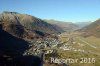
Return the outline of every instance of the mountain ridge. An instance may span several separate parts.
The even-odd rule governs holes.
[[[79,28],[79,26],[71,22],[67,22],[55,20],[51,19],[53,20],[47,20],[45,19],[46,22],[51,24],[54,25],[58,26],[60,28],[64,31],[66,32],[67,31],[68,32],[73,31]]]
[[[0,22],[2,25],[3,29],[11,34],[16,36],[19,37],[29,37],[30,35],[30,39],[31,38],[35,36],[36,37],[43,36],[47,35],[46,36],[50,34],[59,33],[60,31],[56,28],[54,28],[56,27],[46,22],[41,19],[30,15],[17,13],[18,12],[6,12],[8,11],[1,13],[0,16]]]

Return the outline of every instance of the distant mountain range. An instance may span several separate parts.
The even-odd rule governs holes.
[[[68,32],[76,30],[80,27],[79,26],[73,23],[69,22],[60,21],[54,20],[47,20],[45,19],[46,22],[59,27],[61,29],[66,32]]]
[[[4,30],[13,35],[19,37],[26,37],[30,38],[44,36],[46,35],[47,37],[47,34],[55,34],[59,33],[67,31],[65,32],[68,32],[73,31],[79,28],[78,26],[70,22],[66,22],[54,20],[43,20],[39,18],[29,15],[25,14],[21,14],[16,12],[8,12],[6,11],[0,14],[0,23],[1,23]]]

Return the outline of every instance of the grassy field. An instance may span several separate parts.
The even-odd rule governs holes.
[[[75,59],[86,58],[95,58],[95,63],[87,63],[89,62],[85,63],[80,63],[80,61],[77,62],[79,63],[69,63],[70,66],[100,66],[100,38],[98,38],[91,36],[86,38],[82,37],[77,34],[72,33],[70,34],[65,33],[61,35],[59,39],[60,40],[63,42],[65,43],[63,44],[68,44],[69,47],[70,45],[70,47],[75,49],[84,50],[84,52],[76,51],[72,50],[68,50],[58,49],[58,53],[60,58],[66,58],[64,59],[68,58],[72,58],[74,59],[77,58]],[[71,38],[71,40],[67,40],[70,39]]]

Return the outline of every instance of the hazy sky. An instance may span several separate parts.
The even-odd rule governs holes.
[[[5,11],[13,11],[21,13],[29,14],[43,19],[53,19],[67,21],[73,22],[77,22],[92,21],[97,19],[100,18],[100,0],[0,0],[0,12]]]

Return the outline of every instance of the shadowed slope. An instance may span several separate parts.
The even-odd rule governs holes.
[[[13,56],[22,54],[27,48],[28,50],[28,43],[25,41],[19,38],[17,38],[6,32],[0,28],[0,51],[5,54],[9,55],[13,55]]]
[[[3,30],[2,29],[2,25],[0,25],[0,66],[40,66],[41,62],[41,59],[39,57],[33,56],[23,56],[23,54],[25,51],[25,50],[29,49],[29,43],[19,38],[13,36],[7,32]]]

